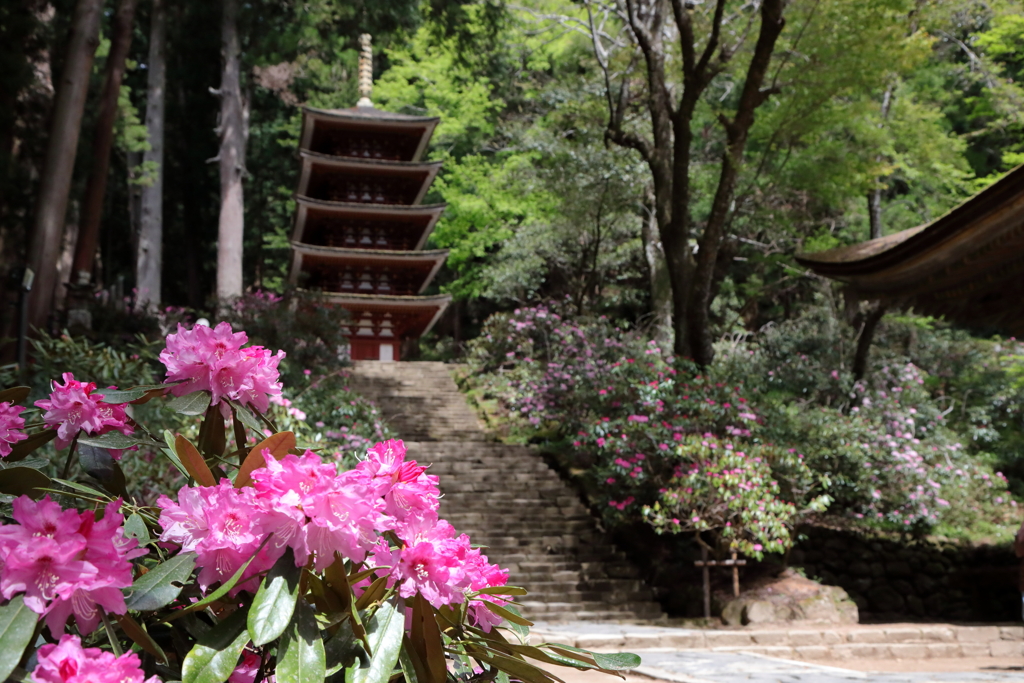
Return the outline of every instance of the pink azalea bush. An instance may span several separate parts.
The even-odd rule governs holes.
[[[210,391],[212,405],[218,405],[226,398],[244,405],[250,405],[262,413],[267,411],[270,397],[281,394],[278,365],[285,355],[281,350],[274,354],[260,346],[241,347],[249,341],[245,332],[233,332],[230,323],[222,322],[213,328],[203,325],[195,325],[190,330],[179,324],[177,333],[167,336],[167,347],[160,353],[160,359],[167,369],[167,382],[178,382],[170,391],[177,397],[197,391]]]
[[[48,630],[55,638],[61,634],[69,618],[74,615],[78,631],[87,635],[96,628],[101,610],[115,614],[125,614],[126,606],[121,589],[131,587],[133,578],[131,560],[147,553],[137,547],[137,539],[124,537],[122,525],[124,518],[119,512],[121,500],[108,503],[100,520],[93,513],[64,510],[47,496],[38,503],[23,495],[14,501],[12,515],[16,524],[0,526],[0,594],[7,600],[21,593],[28,608],[45,617]]]
[[[6,457],[11,453],[13,445],[28,438],[23,430],[25,422],[21,414],[25,409],[21,406],[15,405],[11,402],[0,402],[0,458]]]
[[[5,470],[4,493],[17,492],[0,531],[0,680],[27,676],[15,670],[19,662],[36,660],[29,677],[36,683],[157,683],[161,680],[250,683],[327,679],[345,668],[356,680],[400,670],[406,683],[451,670],[461,677],[484,671],[530,683],[550,683],[550,678],[527,660],[566,656],[577,666],[607,672],[638,665],[638,658],[518,646],[496,659],[490,653],[514,637],[526,638],[528,622],[519,613],[512,597],[526,592],[508,584],[508,574],[438,515],[441,492],[428,467],[408,458],[403,442],[391,439],[372,444],[352,466],[299,445],[295,433],[276,427],[270,401],[282,393],[276,367],[282,356],[257,346],[244,347],[247,336],[224,325],[177,330],[160,356],[168,370],[166,383],[95,393],[95,386],[66,373],[47,399],[35,403],[40,419],[34,424],[9,402],[2,410],[4,445],[26,440],[32,446],[7,455],[26,464]],[[115,451],[137,445],[140,459],[156,453],[187,482],[175,495],[160,495],[152,506],[136,496]],[[154,414],[174,412],[182,422],[199,421],[195,444],[185,435],[131,420],[127,406],[165,402]],[[52,439],[67,447],[61,479],[52,479],[25,457]],[[29,387],[13,387],[6,397],[28,396]],[[76,499],[85,510],[61,507]],[[316,417],[288,414],[298,422]]]
[[[90,435],[101,435],[114,430],[126,435],[134,431],[122,405],[114,405],[103,402],[101,395],[94,395],[97,386],[92,382],[84,383],[76,380],[71,373],[63,373],[64,385],[54,381],[53,390],[48,399],[36,401],[35,405],[44,410],[43,419],[47,427],[57,430],[56,447],[62,449],[68,446],[81,430]]]
[[[65,633],[57,644],[49,643],[39,647],[37,664],[31,673],[31,680],[35,683],[161,683],[157,676],[146,678],[140,667],[140,657],[132,651],[119,656],[94,647],[83,648],[80,637]]]

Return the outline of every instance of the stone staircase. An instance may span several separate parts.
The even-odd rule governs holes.
[[[410,458],[431,466],[430,473],[439,476],[442,493],[441,513],[457,530],[469,534],[475,543],[487,546],[487,557],[510,570],[509,584],[524,586],[530,593],[519,604],[530,619],[549,621],[606,620],[648,620],[662,617],[661,609],[626,556],[607,540],[573,490],[529,448],[491,442],[452,379],[446,364],[430,362],[355,362],[351,375],[350,388],[378,404],[389,424],[406,443]]]

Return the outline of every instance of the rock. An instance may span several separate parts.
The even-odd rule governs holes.
[[[902,612],[905,606],[905,602],[904,597],[891,586],[886,584],[882,584],[873,588],[867,595],[868,599],[873,611],[883,613]]]
[[[857,623],[859,616],[858,607],[844,590],[837,586],[823,585],[802,576],[788,568],[780,575],[752,586],[739,597],[732,599],[723,606],[722,617],[728,625],[777,623],[801,621],[832,623]]]
[[[756,624],[771,623],[776,620],[776,610],[772,603],[766,600],[757,600],[746,605],[743,610],[743,624]]]

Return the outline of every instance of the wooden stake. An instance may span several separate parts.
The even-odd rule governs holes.
[[[739,597],[740,593],[739,576],[738,565],[736,564],[737,558],[737,553],[733,552],[731,558],[733,562],[732,571],[734,597]]]
[[[711,615],[710,602],[710,582],[707,547],[702,544],[701,548],[703,583],[703,597],[704,615],[705,619],[710,619]]]

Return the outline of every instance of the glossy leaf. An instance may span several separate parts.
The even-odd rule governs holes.
[[[111,404],[121,404],[133,402],[143,398],[149,393],[151,398],[163,394],[169,387],[165,385],[143,385],[124,390],[108,389],[98,389],[91,393],[95,396],[102,396],[104,403]]]
[[[11,453],[4,460],[5,464],[22,460],[37,449],[56,438],[58,432],[54,429],[48,429],[43,431],[29,435],[27,439],[23,440],[12,446]]]
[[[368,641],[370,646],[370,659],[368,665],[351,666],[346,673],[346,683],[387,683],[397,662],[403,641],[405,616],[403,605],[398,610],[391,602],[384,602],[366,625]]]
[[[368,666],[369,658],[365,650],[351,628],[352,621],[347,619],[338,625],[338,629],[334,636],[325,643],[325,648],[328,670],[327,675],[329,676],[344,668],[352,667],[358,659],[361,666]]]
[[[113,618],[117,621],[123,632],[134,642],[139,645],[142,649],[151,654],[163,663],[167,663],[167,655],[159,645],[140,624],[126,614],[124,615],[112,614]]]
[[[48,477],[38,470],[25,467],[13,467],[0,470],[0,493],[16,496],[26,495],[37,500],[45,495],[41,489],[50,487],[51,481]]]
[[[0,681],[6,680],[18,665],[25,649],[29,644],[33,637],[38,618],[37,614],[26,607],[22,595],[17,595],[6,605],[0,608]]]
[[[124,527],[124,532],[125,536],[138,539],[140,547],[151,541],[148,527],[142,517],[137,513],[133,513],[125,520]]]
[[[641,662],[640,656],[632,653],[601,653],[595,652],[591,654],[598,666],[606,670],[614,670],[614,671],[631,669],[640,666]]]
[[[201,637],[182,662],[182,683],[222,683],[228,679],[234,670],[241,654],[250,638],[245,626],[247,614],[245,610],[237,610]]]
[[[277,680],[290,683],[323,683],[327,669],[325,648],[317,626],[313,609],[308,603],[300,600],[295,608],[293,617],[281,638],[278,647],[278,659],[276,673]]]
[[[292,620],[299,594],[299,579],[303,568],[295,566],[294,555],[289,547],[271,569],[261,584],[253,601],[248,618],[248,630],[254,645],[261,646],[281,636]]]
[[[92,436],[81,434],[78,439],[78,445],[86,445],[98,448],[121,450],[130,448],[143,442],[137,438],[125,435],[117,431],[111,431],[104,434]]]
[[[514,586],[493,586],[474,592],[473,595],[498,595],[521,596],[528,594],[527,590],[523,588]]]
[[[196,416],[204,414],[207,410],[211,401],[211,393],[201,390],[172,399],[168,404],[168,408],[180,414]]]
[[[235,417],[243,424],[250,429],[254,430],[258,434],[262,434],[263,426],[248,407],[233,400],[228,401],[234,409]]]
[[[175,450],[186,470],[199,486],[216,486],[216,481],[209,467],[200,453],[187,439],[179,434],[175,439]]]
[[[21,405],[26,401],[31,391],[30,387],[24,386],[16,386],[0,391],[0,403],[8,402],[12,404]]]
[[[366,609],[372,604],[383,598],[387,588],[387,581],[388,577],[386,575],[377,578],[370,584],[358,599],[355,604],[356,609],[361,611]]]
[[[125,590],[127,609],[141,611],[151,611],[164,607],[176,599],[181,592],[183,584],[187,582],[195,566],[196,553],[181,553],[158,565],[145,574],[136,579],[131,588]]]
[[[271,435],[250,450],[235,479],[235,487],[239,488],[252,483],[251,475],[252,471],[265,466],[266,462],[263,455],[263,450],[269,450],[272,456],[279,460],[283,458],[296,447],[296,441],[294,433],[286,431]]]
[[[518,658],[498,653],[481,648],[467,645],[466,649],[473,657],[509,674],[511,677],[527,683],[549,683],[556,681],[563,683],[561,679],[555,675]]]
[[[219,405],[210,405],[207,410],[200,426],[200,430],[197,441],[198,449],[203,453],[209,456],[222,456],[226,447],[226,437],[224,419],[221,413]]]
[[[266,538],[256,551],[228,580],[224,582],[215,590],[208,594],[202,599],[168,615],[164,621],[170,622],[180,618],[194,611],[202,609],[226,596],[231,589],[242,579],[249,567],[272,537],[272,535]]]
[[[97,481],[110,492],[123,498],[127,498],[126,481],[123,471],[107,449],[86,444],[79,440],[78,456],[80,464],[83,470]]]
[[[528,627],[534,624],[520,615],[516,609],[510,606],[501,606],[489,601],[481,601],[489,610],[513,624]]]
[[[447,664],[441,632],[437,624],[434,608],[418,593],[413,599],[412,621],[409,640],[423,666],[422,679],[421,683],[444,683],[447,676]]]

